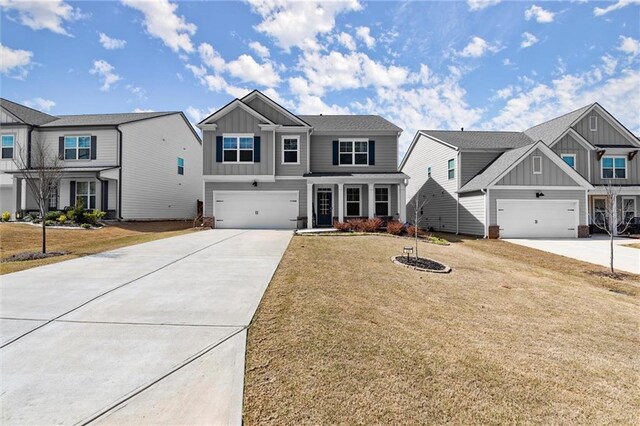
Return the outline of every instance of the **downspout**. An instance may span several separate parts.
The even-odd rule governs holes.
[[[32,137],[32,133],[34,129],[33,126],[29,126],[27,140],[27,169],[31,169],[31,153]]]
[[[459,190],[461,186],[462,177],[461,168],[461,151],[458,151],[457,156],[457,179],[456,202],[456,235],[459,235],[459,208],[460,206],[458,189]]]
[[[116,129],[119,135],[118,163],[119,168],[118,189],[118,208],[117,217],[120,221],[123,219],[122,214],[122,156],[123,138],[123,134],[120,128],[117,124]]]

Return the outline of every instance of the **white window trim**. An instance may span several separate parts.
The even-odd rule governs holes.
[[[223,133],[222,156],[222,164],[255,164],[255,134],[231,133]],[[240,143],[239,139],[243,137],[251,137],[253,140],[252,157],[252,161],[240,161]],[[224,156],[224,151],[232,151],[232,149],[224,149],[224,138],[237,138],[237,146],[236,151],[237,155],[236,157],[236,161],[225,161]]]
[[[64,135],[63,152],[63,161],[91,161],[92,154],[91,147],[91,135],[85,134],[81,134],[77,135]],[[75,158],[71,158],[67,159],[66,156],[66,150],[71,148],[67,148],[66,143],[67,138],[76,138],[75,154]],[[79,148],[79,138],[89,138],[90,143],[88,148]],[[79,149],[89,149],[89,158],[78,158],[79,153]]]
[[[633,217],[637,217],[638,215],[636,201],[636,197],[634,196],[622,196],[621,199],[621,218],[624,223],[625,213],[624,207],[625,203],[625,200],[632,200],[633,202]]]
[[[369,167],[369,138],[340,138],[338,145],[338,165],[341,167]],[[367,142],[367,153],[366,151],[367,159],[367,164],[355,164],[355,154],[356,156],[355,147],[355,142]],[[352,164],[342,164],[340,160],[341,153],[340,150],[340,144],[343,142],[351,142],[352,148],[351,152],[352,158]],[[366,154],[361,152],[357,154]]]
[[[601,158],[600,163],[600,169],[601,173],[600,175],[601,179],[606,180],[624,180],[628,179],[628,166],[627,157],[618,155],[616,156],[612,155],[606,156],[606,155]],[[615,178],[615,158],[620,158],[624,159],[624,163],[625,177],[623,178]],[[606,178],[603,176],[604,166],[604,158],[613,158],[613,176],[610,178]]]
[[[448,180],[452,180],[455,179],[456,175],[456,158],[447,160],[447,176]],[[449,162],[453,161],[453,166],[451,169],[449,166]],[[449,176],[449,172],[452,171],[454,172],[452,177]]]
[[[573,158],[573,162],[574,166],[572,167],[575,171],[577,166],[576,159],[577,159],[576,154],[561,154],[561,158],[564,162],[564,158],[567,157],[571,157]]]
[[[590,115],[592,116],[589,116],[589,130],[592,131],[597,131],[598,123],[598,117],[594,115]]]
[[[16,146],[16,135],[14,134],[5,133],[1,135],[1,137],[10,136],[12,137],[12,154],[11,158],[2,158],[1,155],[1,150],[0,153],[0,160],[10,161],[14,159],[15,158]],[[1,144],[1,138],[0,141],[0,149],[4,148]]]
[[[75,205],[79,194],[78,191],[78,183],[87,183],[87,193],[81,194],[79,195],[83,196],[87,196],[89,203],[84,206],[85,210],[92,210],[97,208],[97,200],[98,202],[97,193],[97,185],[95,181],[91,180],[77,180],[75,188],[75,194],[76,200],[73,200],[72,205]],[[90,200],[92,195],[94,199],[94,208],[90,207]],[[93,195],[91,194],[91,183],[94,183],[94,191]]]
[[[281,140],[281,165],[300,165],[300,135],[282,135]],[[295,139],[297,142],[297,162],[285,162],[285,154],[284,143],[285,139]],[[286,150],[291,152],[294,150]]]
[[[382,203],[384,202],[375,200],[375,190],[379,188],[386,188],[387,190],[387,212],[387,216],[392,216],[391,213],[391,186],[389,185],[375,185],[374,188],[374,217],[375,215],[376,206],[378,203]]]
[[[541,174],[543,173],[542,168],[542,156],[533,156],[532,159],[532,166],[533,174]],[[539,169],[537,172],[536,169],[536,160],[539,161]]]
[[[361,186],[357,185],[344,185],[344,217],[362,217],[362,203],[363,199],[362,195],[363,191]],[[348,210],[347,205],[348,204],[347,197],[347,189],[352,189],[354,188],[358,189],[359,193],[358,208],[358,216],[347,215]],[[349,203],[356,203],[353,201],[349,201]]]

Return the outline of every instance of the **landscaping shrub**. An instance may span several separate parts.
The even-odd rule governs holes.
[[[9,211],[6,211],[2,212],[2,221],[5,222],[9,221],[11,217],[11,213]]]
[[[400,235],[403,233],[404,229],[404,225],[400,222],[396,220],[392,220],[387,223],[387,231],[389,234],[396,235]]]
[[[57,219],[60,224],[64,224],[67,220],[67,216],[63,214],[62,214],[57,218],[59,219]]]
[[[364,232],[363,229],[363,224],[364,220],[360,219],[351,219],[347,221],[347,224],[352,228],[350,229],[356,232]]]
[[[89,229],[91,228],[91,224],[87,223],[82,223],[80,226],[85,229]]]
[[[54,221],[58,219],[62,214],[62,212],[60,211],[50,211],[45,214],[45,220],[48,221]]]
[[[407,229],[407,235],[410,236],[415,236],[415,232],[416,228],[412,225],[409,225]],[[418,235],[419,237],[423,237],[425,235],[423,230],[419,228],[418,229]]]
[[[68,219],[80,224],[84,222],[84,212],[85,214],[83,200],[80,198],[78,198],[74,207],[70,208],[66,213]]]
[[[84,222],[93,225],[97,224],[99,220],[101,220],[106,214],[107,213],[98,209],[94,209],[92,212],[86,212],[82,215],[84,215]]]
[[[339,222],[335,221],[333,225],[334,228],[341,232],[348,232],[352,231],[352,227],[350,223],[346,222]]]
[[[39,218],[35,217],[33,217],[32,222],[32,223],[37,224],[38,224],[42,221]]]
[[[378,218],[373,218],[365,220],[361,223],[361,228],[362,232],[375,232],[382,227],[383,223],[382,219]]]
[[[46,226],[52,226],[56,225],[56,221],[52,220],[46,220],[45,223]]]

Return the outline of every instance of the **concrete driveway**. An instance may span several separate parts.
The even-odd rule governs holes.
[[[290,231],[211,230],[152,242],[2,276],[0,290],[1,423],[6,424],[85,424],[91,422],[114,424],[241,424],[246,329],[292,236]]]
[[[595,235],[590,238],[578,239],[505,239],[505,241],[524,246],[560,255],[591,263],[609,267],[610,263],[610,239],[605,236]],[[623,271],[640,274],[640,249],[625,247],[626,244],[640,243],[640,240],[625,238],[614,238],[614,268]]]

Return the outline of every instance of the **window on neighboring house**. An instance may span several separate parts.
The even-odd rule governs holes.
[[[94,181],[89,182],[83,181],[85,182],[80,181],[76,183],[76,199],[81,199],[83,203],[85,209],[96,209],[96,186]]]
[[[427,169],[427,173],[428,177],[431,177],[431,169],[430,165]]]
[[[450,179],[450,180],[455,178],[455,161],[454,159],[450,159],[449,161],[448,159],[448,179]]]
[[[282,143],[282,164],[299,164],[299,136],[283,136]]]
[[[13,159],[14,151],[14,139],[15,141],[14,135],[2,135],[2,139],[1,144],[2,142],[1,157],[3,159]]]
[[[574,154],[562,154],[561,156],[562,160],[572,168],[575,169],[576,167],[576,155]]]
[[[635,197],[622,197],[622,215],[623,223],[626,224],[630,222],[632,218],[636,217],[636,202]]]
[[[340,140],[339,145],[339,165],[368,165],[368,140],[354,140],[348,141]]]
[[[184,159],[179,157],[177,158],[178,174],[180,175],[184,175]]]
[[[379,188],[375,188],[375,216],[389,216],[389,187],[381,187]]]
[[[626,179],[626,157],[620,156],[604,156],[601,160],[601,179]]]
[[[87,159],[87,160],[91,158],[91,136],[65,136],[64,141],[64,160],[80,160]]]
[[[542,174],[542,157],[540,156],[534,156],[533,159],[533,174]]]
[[[360,187],[346,187],[346,216],[361,216],[360,205]]]
[[[253,155],[254,151],[254,139],[253,135],[225,135],[223,138],[223,162],[228,163],[232,163],[245,162],[250,163],[254,161]]]
[[[590,131],[597,131],[597,127],[598,117],[596,116],[590,116],[589,119],[589,125]]]

